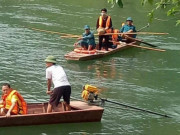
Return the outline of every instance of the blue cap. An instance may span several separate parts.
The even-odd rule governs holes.
[[[85,24],[84,29],[90,29],[90,26],[86,25]]]
[[[125,20],[128,21],[133,21],[131,17],[129,17]]]

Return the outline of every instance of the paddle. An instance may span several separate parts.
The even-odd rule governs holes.
[[[143,46],[132,44],[128,43],[125,45],[128,45],[134,47],[146,49],[156,51],[165,52],[166,50],[161,49],[157,49]],[[114,42],[117,43],[119,46],[120,44],[120,42]],[[112,42],[114,41],[109,41]]]
[[[170,33],[163,33],[149,32],[131,32],[133,33],[126,32],[122,33],[124,32],[120,32],[118,33],[106,33],[102,35],[113,35],[126,34],[130,35],[134,34],[132,35],[136,34],[147,35],[147,34],[152,35],[166,35]],[[100,35],[98,34],[93,34],[96,35]]]
[[[166,50],[160,49],[156,49],[143,46],[132,44],[127,44],[127,45],[135,47],[140,48],[151,50],[163,52],[167,51]]]
[[[65,36],[61,36],[61,38],[78,38],[82,36],[74,35],[67,35]]]
[[[113,35],[126,34],[130,35],[134,34],[132,35],[137,34],[143,34],[158,35],[165,35],[169,33],[160,33],[146,32],[138,32],[130,33],[124,32],[126,33],[106,33],[101,35]],[[74,35],[72,34],[60,33],[65,35],[66,36],[61,36],[61,38],[77,38],[81,36],[79,35]],[[140,41],[143,43],[149,45],[153,47],[158,47],[149,43],[147,43],[143,41]],[[98,34],[93,34],[96,36],[101,36]],[[57,32],[56,32],[57,34],[59,33]]]
[[[147,25],[143,27],[136,31],[139,32],[144,29],[150,26],[149,22]]]
[[[72,36],[78,36],[76,35],[70,34],[57,32],[53,31],[50,31],[36,28],[26,27],[25,28],[31,29],[37,31],[44,32],[48,33],[61,35]]]
[[[157,47],[157,46],[146,42],[135,38],[130,37],[126,35],[125,36],[126,38],[136,41],[143,43],[152,47]]]
[[[112,103],[126,107],[130,108],[141,111],[153,114],[165,117],[170,118],[171,118],[171,117],[165,114],[160,114],[162,113],[155,112],[141,108],[136,107],[125,104],[113,101],[112,101],[105,99],[99,98],[103,101],[101,102],[106,102],[104,101]]]
[[[130,33],[126,32],[124,33],[106,33],[101,35],[113,35],[126,34],[130,35],[134,34],[132,35],[137,34],[144,34],[157,35],[165,35],[169,33],[161,33],[147,32],[138,32]],[[80,37],[80,35],[66,34],[64,33],[65,36],[60,36],[63,38],[76,38]],[[94,34],[95,36],[99,36],[99,34]],[[148,42],[147,44],[149,44]]]

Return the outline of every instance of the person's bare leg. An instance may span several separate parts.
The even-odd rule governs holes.
[[[5,115],[4,110],[4,108],[1,108],[0,111],[0,116],[4,116]]]
[[[63,101],[61,104],[62,104],[62,111],[66,111],[65,105]]]
[[[71,106],[65,102],[64,101],[64,105],[65,111],[71,111]]]
[[[47,113],[51,113],[52,111],[52,105],[49,103],[48,102]]]
[[[88,46],[88,51],[92,50],[93,46],[91,45]]]

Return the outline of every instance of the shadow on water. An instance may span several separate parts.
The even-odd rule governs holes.
[[[104,132],[100,130],[102,129],[102,123],[100,122],[92,122],[90,123],[74,123],[60,124],[42,125],[27,126],[9,127],[4,127],[0,128],[0,134],[3,135],[8,134],[19,135],[23,134],[30,135],[55,135],[53,134],[64,135],[68,134],[73,135],[83,135],[96,134]]]
[[[134,48],[130,48],[125,51],[123,50],[114,54],[101,58],[93,60],[83,61],[67,61],[66,66],[67,67],[72,71],[81,73],[82,76],[84,74],[87,78],[91,76],[87,76],[88,73],[88,75],[90,74],[96,78],[100,78],[113,79],[118,78],[120,79],[117,75],[122,73],[117,70],[121,69],[124,64],[124,61],[132,61],[137,58],[137,57],[142,51],[138,49]]]

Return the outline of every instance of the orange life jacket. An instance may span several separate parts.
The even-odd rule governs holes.
[[[4,94],[4,96],[3,94],[1,98],[2,102],[0,105],[0,108],[4,108],[6,104],[4,103],[6,103],[5,100],[7,96],[7,95]]]
[[[118,39],[118,34],[113,34],[112,36],[112,40],[115,41],[119,40]],[[119,33],[119,30],[117,29],[113,29],[113,33]]]
[[[109,15],[106,22],[106,28],[107,26],[109,29],[106,30],[106,33],[111,33],[112,31],[113,30],[109,28],[110,27],[110,23],[111,17]],[[101,15],[99,18],[99,28],[103,28],[103,17]]]
[[[6,100],[5,108],[8,109],[10,108],[12,104],[11,100],[13,95],[17,95],[17,98],[18,96],[20,103],[21,101],[21,105],[17,104],[19,103],[17,101],[13,109],[12,110],[13,113],[16,114],[27,114],[27,105],[24,99],[16,90],[12,90],[7,96],[5,100]]]

